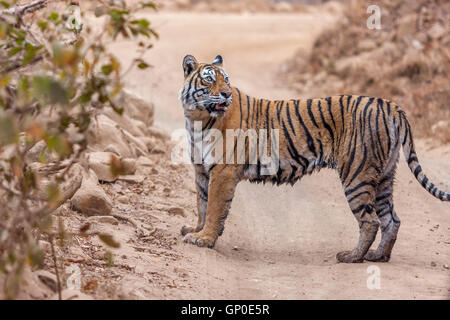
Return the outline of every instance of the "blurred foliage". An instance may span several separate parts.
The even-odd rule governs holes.
[[[34,267],[42,265],[44,254],[35,241],[45,235],[55,236],[62,244],[68,233],[60,226],[52,227],[49,217],[65,200],[59,187],[60,183],[66,180],[71,167],[79,160],[87,146],[86,132],[95,113],[99,108],[110,107],[120,114],[123,110],[118,104],[126,73],[134,67],[145,69],[150,65],[143,60],[144,53],[152,46],[151,42],[158,37],[147,19],[134,17],[137,12],[146,8],[155,8],[153,3],[143,1],[133,7],[120,0],[98,1],[99,6],[90,12],[82,12],[75,2],[38,0],[20,1],[0,1],[0,231],[0,274],[5,274],[3,287],[6,297],[12,298],[18,293],[22,270],[26,264]],[[135,58],[125,70],[107,45],[121,39],[135,41],[138,45]],[[38,152],[37,158],[30,162],[29,155],[39,141],[44,141],[46,148]],[[113,248],[120,246],[111,236],[102,234],[99,239]],[[44,180],[50,181],[43,188],[40,182]],[[40,192],[46,196],[40,198],[35,195]]]

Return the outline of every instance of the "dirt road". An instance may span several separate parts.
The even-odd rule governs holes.
[[[174,286],[159,288],[155,282],[144,284],[136,277],[123,279],[124,285],[137,290],[141,298],[224,299],[440,299],[450,298],[450,206],[430,196],[414,179],[402,158],[398,172],[394,203],[402,223],[391,261],[386,263],[338,264],[334,255],[339,251],[353,248],[358,238],[358,227],[349,209],[336,173],[329,169],[305,178],[295,186],[272,187],[240,183],[224,232],[213,250],[200,248],[182,243],[178,230],[184,223],[193,224],[196,218],[190,210],[187,217],[172,217],[167,222],[167,234],[176,238],[172,250],[178,258],[165,264],[144,258],[136,269],[143,273],[156,272],[174,282]],[[130,74],[129,86],[143,97],[156,102],[156,123],[170,131],[184,126],[184,116],[177,96],[183,81],[181,62],[185,54],[193,54],[201,61],[211,61],[219,52],[224,58],[224,63],[232,84],[248,94],[268,98],[293,98],[297,95],[277,80],[276,73],[281,63],[299,48],[308,49],[319,31],[333,22],[333,14],[316,12],[307,14],[239,15],[165,13],[149,16],[162,37],[146,57],[154,67],[146,73],[138,72]],[[450,146],[433,147],[424,141],[417,141],[419,157],[425,171],[436,184],[446,190],[450,190]],[[367,289],[368,267],[374,265],[380,268],[380,289]],[[126,61],[128,48],[122,43],[116,49]],[[195,196],[192,192],[185,200],[194,207]]]

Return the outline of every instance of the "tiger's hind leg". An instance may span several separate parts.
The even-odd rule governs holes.
[[[393,208],[393,188],[394,174],[395,170],[393,170],[381,180],[376,192],[375,205],[376,213],[380,222],[381,233],[382,233],[380,244],[376,250],[369,250],[365,256],[365,260],[371,261],[386,262],[390,260],[391,253],[396,240],[398,231],[400,226],[400,221]]]
[[[370,247],[375,239],[379,225],[379,221],[374,209],[375,187],[375,182],[370,180],[366,181],[356,181],[360,179],[355,179],[355,181],[348,186],[344,187],[347,199],[353,214],[358,222],[360,231],[359,240],[355,249],[348,251],[339,252],[336,257],[339,262],[348,263],[358,263],[363,262],[365,256]],[[362,177],[367,175],[361,174]]]

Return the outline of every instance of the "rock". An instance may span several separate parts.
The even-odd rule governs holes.
[[[90,169],[94,171],[99,180],[103,181],[112,182],[118,178],[112,174],[110,165],[111,161],[111,157],[116,156],[110,152],[92,152],[87,155],[87,161]]]
[[[114,145],[108,145],[105,149],[105,150],[103,151],[112,153],[120,157],[120,152],[116,146]]]
[[[441,120],[436,123],[432,125],[431,130],[433,133],[434,134],[442,134],[442,131],[448,131],[450,127],[450,121],[448,120]]]
[[[112,157],[118,157],[114,153],[108,152],[92,152],[87,155],[87,161],[90,168],[94,171],[100,181],[114,182],[117,178],[112,174],[110,165]],[[119,159],[122,164],[125,175],[133,174],[136,170],[136,160],[131,158],[127,158],[123,159],[119,158]]]
[[[146,146],[147,150],[150,150],[154,148],[155,146],[155,138],[153,137],[138,137],[139,141]]]
[[[123,204],[128,204],[129,202],[129,197],[125,195],[121,195],[123,196],[119,196],[117,199],[117,201]]]
[[[337,15],[341,14],[345,7],[345,6],[342,5],[342,3],[335,1],[327,1],[322,4],[323,10],[327,11],[327,12],[337,16]],[[303,4],[300,8],[304,12],[309,12],[312,8],[312,6],[304,5]],[[299,10],[297,9],[297,11],[301,11]]]
[[[113,189],[116,193],[123,194],[123,190],[122,185],[118,184],[119,183],[114,183],[112,186]]]
[[[135,159],[127,158],[126,159],[122,159],[123,168],[125,172],[125,174],[130,175],[134,174],[136,170],[136,161]]]
[[[99,114],[91,123],[86,135],[88,143],[88,151],[93,152],[105,151],[108,147],[111,151],[111,146],[114,146],[114,152],[120,154],[118,155],[124,158],[135,158],[137,153],[126,136],[132,136],[131,134],[122,128],[120,128],[118,124],[104,114]]]
[[[49,167],[40,163],[34,162],[30,164],[30,167],[35,173],[38,177],[37,182],[38,187],[32,192],[32,197],[41,200],[48,200],[48,187],[55,181],[55,177],[68,167],[62,167],[59,171],[47,175],[46,171]],[[70,199],[80,187],[82,182],[82,176],[83,168],[78,164],[73,164],[65,176],[65,180],[57,183],[57,184],[62,200],[66,199]]]
[[[108,223],[114,225],[118,225],[119,223],[117,219],[112,216],[91,216],[93,217],[89,217],[88,222],[93,223]]]
[[[44,240],[39,240],[38,243],[39,246],[43,251],[48,252],[51,250],[51,247],[49,242]]]
[[[107,115],[110,119],[117,123],[120,127],[125,129],[129,132],[134,136],[138,137],[145,136],[147,133],[145,126],[142,121],[132,119],[126,114],[126,110],[122,115],[117,114],[113,109],[109,108],[105,110],[104,110],[103,114]]]
[[[436,262],[433,261],[429,264],[433,267],[436,267],[437,266]]]
[[[438,39],[442,37],[447,34],[448,31],[445,28],[441,23],[435,23],[428,31],[429,36],[434,39]]]
[[[174,215],[179,215],[184,217],[185,216],[184,209],[179,207],[172,207],[167,210],[169,214]]]
[[[90,296],[83,293],[78,290],[72,289],[66,289],[61,292],[62,300],[94,300],[93,297]],[[58,300],[59,298],[58,293],[57,293],[51,297],[50,300]]]
[[[142,156],[137,159],[136,164],[138,167],[141,166],[151,167],[154,166],[154,162],[150,159],[146,157]]]
[[[27,163],[38,162],[39,160],[40,155],[46,151],[47,147],[47,146],[44,140],[42,140],[38,142],[27,152],[25,159]]]
[[[361,39],[363,40],[359,41],[358,46],[359,51],[369,51],[375,49],[377,46],[376,42],[372,39]]]
[[[186,9],[190,7],[191,5],[191,1],[189,0],[175,0],[175,3],[178,8],[182,9]]]
[[[146,102],[146,101],[130,91],[125,88],[122,92],[121,102],[124,102],[120,105],[124,108],[124,113],[128,115],[129,117],[133,119],[142,121],[147,127],[153,126],[154,116],[154,104],[150,102]]]
[[[89,258],[85,253],[81,247],[73,245],[74,246],[69,247],[69,252],[70,256],[74,258],[75,260],[79,260],[83,261],[84,260],[88,260]],[[88,230],[89,232],[89,229]]]
[[[148,128],[149,134],[154,137],[158,138],[162,140],[168,140],[169,138],[169,136],[164,130],[153,126]]]
[[[19,300],[40,300],[45,299],[49,297],[55,293],[45,284],[39,279],[37,274],[31,270],[31,267],[27,264],[25,264],[18,282],[12,281],[5,281],[4,274],[0,272],[0,280],[2,284],[2,288],[0,291],[0,300],[3,300],[7,298],[13,298]],[[11,297],[6,296],[8,293],[14,295]],[[18,289],[17,294],[14,296],[15,289]],[[20,287],[16,287],[17,284]]]
[[[417,39],[413,39],[411,43],[413,47],[419,50],[422,50],[423,48],[423,46],[421,42]]]
[[[293,10],[293,8],[292,4],[284,1],[282,1],[275,4],[275,10],[278,12],[292,12]]]
[[[80,188],[75,194],[71,200],[71,202],[73,209],[89,216],[94,215],[107,215],[111,213],[112,207],[111,201],[102,188],[98,184],[98,179],[93,170],[89,170],[89,172],[84,174],[82,183]]]
[[[39,270],[35,272],[34,273],[40,281],[44,284],[54,292],[57,292],[57,280],[56,275],[53,274],[48,271],[44,270]]]
[[[141,183],[145,180],[145,176],[143,175],[122,175],[118,177],[119,180],[134,184]]]
[[[151,154],[164,154],[165,152],[165,150],[161,148],[157,147],[155,147],[151,150]]]
[[[122,136],[129,146],[132,148],[135,155],[133,158],[146,154],[148,150],[147,146],[137,137],[134,136],[129,132],[125,130],[121,130],[121,132]]]

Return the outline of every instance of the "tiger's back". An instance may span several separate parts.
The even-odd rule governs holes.
[[[392,138],[395,134],[395,127],[398,122],[398,107],[389,101],[370,97],[346,95],[315,99],[292,100],[281,100],[275,101],[252,98],[233,87],[236,104],[230,111],[230,117],[224,127],[229,128],[246,130],[253,129],[258,131],[262,129],[266,130],[270,140],[270,131],[276,129],[281,133],[279,142],[280,166],[276,176],[266,176],[255,170],[247,170],[249,166],[244,166],[244,171],[252,172],[251,177],[244,172],[244,175],[255,181],[281,183],[295,183],[303,174],[309,174],[321,168],[326,167],[338,169],[340,176],[346,180],[350,174],[354,162],[358,162],[359,156],[375,159],[377,163],[372,163],[380,174],[383,166],[383,161],[389,157],[389,150],[396,145]],[[371,145],[362,152],[358,152],[357,145]]]

